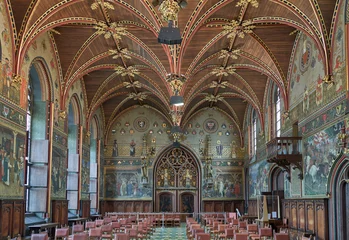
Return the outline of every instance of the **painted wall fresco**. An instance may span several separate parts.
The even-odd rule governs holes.
[[[208,189],[206,185],[203,186],[203,191],[202,195],[203,199],[219,199],[221,200],[226,199],[230,199],[243,198],[243,169],[235,169],[219,168],[215,168],[213,176],[214,182],[212,189]]]
[[[151,188],[144,188],[141,184],[141,171],[133,169],[127,170],[126,169],[120,170],[114,168],[108,167],[110,168],[105,168],[105,195],[104,193],[106,199],[116,199],[121,200],[138,199],[147,200],[151,199],[152,193]]]
[[[19,198],[23,197],[24,175],[24,159],[25,137],[24,133],[21,133],[16,129],[9,128],[4,126],[0,126],[0,198]]]
[[[81,197],[84,201],[85,200],[89,199],[89,193],[90,175],[90,152],[89,148],[83,147],[83,152],[81,170]]]
[[[327,191],[327,181],[329,173],[333,163],[338,155],[338,140],[337,136],[340,131],[340,129],[344,126],[344,122],[342,121],[323,130],[318,132],[310,137],[304,139],[304,150],[303,157],[304,155],[303,165],[304,177],[303,182],[304,192],[304,196],[325,195]]]
[[[137,162],[140,158],[142,152],[143,138],[146,135],[148,147],[154,147],[158,151],[164,147],[172,143],[169,137],[171,127],[168,121],[163,116],[151,109],[138,106],[135,106],[135,108],[125,113],[114,122],[108,135],[105,156],[108,160],[110,164],[119,164],[120,159],[125,160],[129,159],[134,162]]]
[[[260,161],[249,167],[249,195],[252,199],[253,198],[257,197],[262,192],[268,191],[268,176],[271,164],[270,164],[265,161]]]
[[[52,171],[51,180],[52,184],[51,189],[51,194],[53,199],[65,199],[66,197],[67,175],[67,153],[65,149],[58,146],[57,147],[54,143],[52,151]]]
[[[230,119],[222,113],[217,110],[213,109],[208,109],[201,112],[196,115],[187,122],[183,130],[186,137],[185,144],[193,149],[199,154],[199,148],[204,146],[201,144],[204,143],[207,135],[210,135],[211,139],[211,151],[213,155],[213,159],[242,159],[244,156],[244,152],[241,147],[240,139],[236,127]]]
[[[333,59],[332,63],[333,69],[334,85],[334,89],[337,94],[346,90],[346,72],[345,67],[346,63],[345,44],[345,25],[344,21],[345,9],[344,1],[340,1],[342,2],[339,7],[337,21],[335,27],[333,38],[332,53],[333,53],[332,58]]]
[[[297,45],[296,47],[294,60],[292,68],[290,75],[290,109],[302,102],[303,113],[305,114],[308,113],[313,106],[310,106],[309,95],[316,90],[318,97],[316,104],[319,105],[322,101],[322,95],[323,89],[322,84],[322,80],[325,74],[324,71],[323,60],[318,49],[313,40],[304,34],[303,33],[299,33]]]

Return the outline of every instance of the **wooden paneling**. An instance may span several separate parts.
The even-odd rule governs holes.
[[[317,240],[321,240],[328,239],[328,206],[327,199],[288,199],[283,201],[283,207],[284,217],[289,220],[290,233],[291,239],[297,239],[297,236],[300,236],[304,233],[308,233],[315,234]]]
[[[91,201],[89,200],[81,200],[81,206],[80,204],[81,209],[80,216],[84,218],[89,218],[90,216],[90,209]]]
[[[24,216],[25,212],[24,207],[24,201],[22,200],[0,200],[0,210],[1,208],[0,217],[0,239],[6,240],[9,237],[13,238],[19,235],[24,236]]]
[[[100,205],[101,209],[101,214],[103,215],[107,212],[152,212],[152,202],[150,201],[111,201],[103,200],[105,201],[101,201]]]
[[[253,216],[258,216],[257,200],[249,200],[248,203],[248,215]]]
[[[244,212],[244,200],[223,201],[217,201],[219,200],[211,201],[205,201],[207,200],[203,201],[203,212],[236,212],[236,208],[239,209],[240,213],[243,214]]]
[[[67,225],[68,223],[68,201],[66,200],[52,200],[52,222],[54,222],[58,223],[62,225]]]

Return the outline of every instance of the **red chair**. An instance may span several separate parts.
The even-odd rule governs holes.
[[[273,235],[272,228],[260,228],[259,231],[259,235],[260,239],[262,237],[268,237],[272,238]]]
[[[73,225],[72,228],[72,234],[74,234],[84,232],[84,226],[81,224],[75,224],[77,225]]]
[[[99,219],[95,220],[95,223],[96,227],[99,227],[103,225],[104,223],[104,219]]]
[[[197,233],[195,237],[195,240],[210,240],[210,234],[208,233]]]
[[[72,236],[72,240],[88,240],[88,235],[85,233],[76,233],[78,234],[73,234]]]
[[[110,222],[109,224],[105,225],[103,225],[101,226],[102,236],[103,240],[105,238],[107,238],[111,239],[112,237],[113,230],[112,225]]]
[[[55,232],[55,236],[54,239],[56,240],[60,238],[63,240],[64,239],[69,237],[69,228],[56,228]]]
[[[114,240],[130,240],[130,236],[128,234],[124,233],[118,233],[116,234],[115,235]]]
[[[247,227],[247,222],[245,221],[239,221],[238,227],[240,231],[240,229],[245,229],[246,231]]]
[[[234,240],[248,240],[249,236],[249,234],[247,233],[236,233],[235,236]]]
[[[96,226],[95,222],[86,222],[85,225],[85,229],[88,230],[92,228],[95,228]]]
[[[274,240],[289,240],[289,236],[288,233],[275,233],[274,236]]]
[[[100,228],[93,228],[89,229],[89,239],[98,239],[96,240],[102,239],[102,229]]]
[[[31,240],[48,240],[48,237],[47,232],[41,232],[43,233],[33,234],[31,236]]]
[[[118,222],[113,222],[111,223],[113,231],[116,232],[120,232],[121,230],[121,224]]]
[[[258,228],[257,224],[247,224],[247,232],[250,233],[257,233],[258,232]]]
[[[219,235],[219,239],[224,238],[225,240],[228,239],[233,239],[235,234],[236,230],[232,228],[226,228],[225,231],[225,233]]]

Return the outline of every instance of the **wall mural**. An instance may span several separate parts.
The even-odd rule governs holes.
[[[17,130],[8,128],[0,125],[0,194],[0,198],[10,198],[23,197],[24,175],[24,158],[25,138],[24,134],[18,132]]]
[[[85,200],[89,199],[89,193],[90,175],[90,150],[84,146],[83,147],[82,165],[81,168],[81,197],[84,201]]]
[[[132,199],[151,200],[152,192],[150,188],[145,188],[141,183],[141,170],[121,170],[114,168],[110,168],[105,168],[105,193],[104,195],[106,199],[128,200]]]
[[[333,163],[339,154],[338,151],[338,138],[337,136],[341,129],[344,125],[344,122],[340,122],[309,137],[304,139],[304,155],[303,165],[304,177],[303,181],[304,191],[304,195],[325,195],[327,191],[327,188],[323,186],[327,186],[327,179],[331,168]]]
[[[268,175],[271,165],[265,161],[260,161],[255,164],[250,166],[249,171],[249,197],[254,198],[261,194],[261,192],[269,191],[268,190]]]
[[[59,199],[66,198],[67,175],[67,154],[66,150],[64,150],[54,145],[53,144],[52,155],[52,174],[51,178],[52,182],[52,198],[55,199]]]
[[[203,190],[202,195],[203,199],[232,199],[243,198],[243,169],[227,169],[215,168],[213,175],[213,181],[214,183],[212,189],[208,188],[206,184],[203,185]]]

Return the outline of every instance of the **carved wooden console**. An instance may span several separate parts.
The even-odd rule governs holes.
[[[68,223],[68,200],[52,200],[52,222],[61,224],[62,225],[67,225]]]

